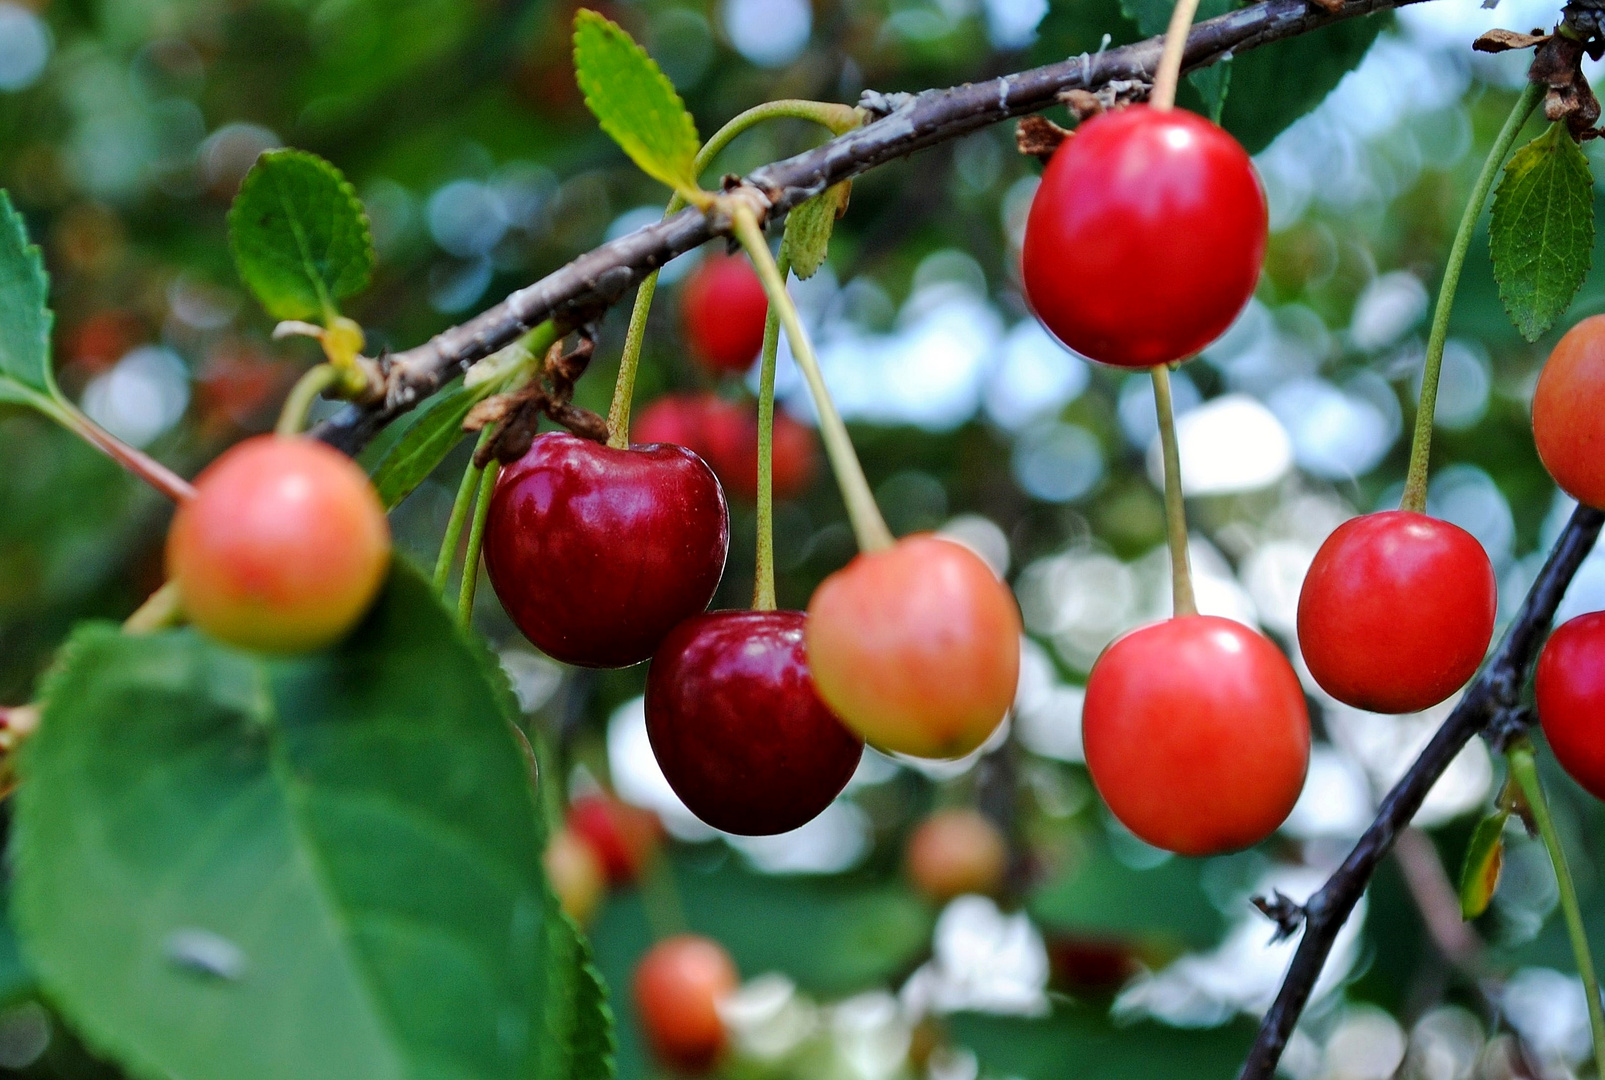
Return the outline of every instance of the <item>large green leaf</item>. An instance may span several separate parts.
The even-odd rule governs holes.
[[[77,632],[47,686],[41,729],[23,753],[13,852],[16,869],[14,911],[25,954],[47,995],[91,1045],[137,1076],[181,1080],[489,1080],[538,1076],[550,1051],[547,1032],[550,901],[540,870],[543,839],[528,767],[509,722],[508,691],[487,652],[460,632],[418,573],[398,565],[374,609],[347,641],[331,651],[278,661],[227,650],[188,630],[136,638],[99,625]]]
[[[697,188],[695,161],[700,142],[695,123],[672,84],[648,54],[619,26],[590,9],[580,9],[575,15],[574,60],[576,78],[586,102],[604,130],[644,172],[676,190],[687,191]]]
[[[37,405],[53,402],[58,396],[51,368],[50,339],[53,317],[47,301],[48,281],[39,247],[30,244],[22,216],[14,209],[8,193],[0,188],[0,401]]]
[[[238,272],[269,314],[278,319],[330,319],[337,313],[337,302],[364,289],[370,280],[375,257],[367,216],[354,190],[336,167],[314,154],[284,148],[263,153],[243,181],[228,216],[230,242]]]
[[[465,387],[459,383],[434,397],[418,412],[417,418],[372,469],[372,479],[386,508],[393,508],[424,481],[465,435],[461,425],[474,405],[497,388],[493,385]]]
[[[1535,341],[1565,312],[1590,269],[1594,232],[1593,183],[1587,159],[1559,121],[1511,157],[1495,191],[1490,230],[1490,254],[1502,301],[1513,323],[1528,341]]]
[[[1388,14],[1382,13],[1341,21],[1324,28],[1246,51],[1230,60],[1231,88],[1219,121],[1252,154],[1264,149],[1279,133],[1320,104],[1348,72],[1357,66],[1389,19]]]

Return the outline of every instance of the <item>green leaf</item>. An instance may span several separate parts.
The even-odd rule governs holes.
[[[1222,117],[1231,81],[1232,69],[1232,57],[1227,57],[1212,65],[1189,74],[1188,79],[1203,100],[1205,114],[1218,125]]]
[[[1515,153],[1505,167],[1494,196],[1490,233],[1490,255],[1502,302],[1515,327],[1530,342],[1542,336],[1567,309],[1590,269],[1594,232],[1593,182],[1587,159],[1560,122],[1552,123],[1549,129]]]
[[[263,153],[244,180],[228,214],[230,244],[240,277],[275,319],[332,319],[338,312],[337,302],[359,292],[368,285],[376,256],[366,214],[353,188],[333,165],[312,153],[284,148]]]
[[[345,643],[327,652],[278,661],[221,648],[190,630],[136,638],[99,624],[76,633],[46,688],[41,726],[22,756],[13,840],[15,915],[25,955],[48,997],[92,1047],[140,1077],[252,1080],[519,1079],[539,1075],[546,1059],[550,899],[540,868],[544,841],[527,764],[512,729],[508,687],[485,649],[460,631],[418,572],[398,564],[374,609]]]
[[[850,182],[845,181],[832,186],[792,210],[787,217],[781,249],[797,279],[805,280],[813,276],[824,264],[835,222],[845,210],[850,194]]]
[[[1230,80],[1230,58],[1209,67],[1190,73],[1187,78],[1202,101],[1203,111],[1218,123],[1223,109]],[[1120,0],[1121,11],[1137,25],[1142,35],[1149,37],[1162,35],[1166,32],[1173,6],[1172,0]],[[1202,21],[1224,14],[1237,6],[1236,0],[1200,0],[1194,21]]]
[[[655,62],[622,28],[594,11],[582,8],[575,14],[574,61],[577,83],[602,128],[646,174],[680,192],[697,190],[695,159],[701,144],[694,121],[674,87]]]
[[[612,1080],[616,1071],[616,1046],[613,1014],[609,1003],[607,987],[595,965],[588,940],[571,918],[559,912],[549,924],[553,940],[553,985],[550,992],[555,1007],[550,1011],[552,1043],[561,1052],[551,1055],[551,1067],[545,1075],[551,1080]]]
[[[1322,103],[1346,74],[1358,65],[1381,30],[1388,24],[1389,14],[1380,13],[1342,21],[1312,32],[1292,37],[1239,54],[1230,61],[1232,92],[1221,113],[1220,123],[1243,144],[1249,154],[1257,154],[1287,127]]]
[[[462,425],[469,411],[497,387],[493,384],[483,384],[470,388],[459,385],[438,394],[419,410],[417,419],[372,469],[372,479],[386,508],[391,510],[428,477],[464,436]]]
[[[1497,888],[1503,864],[1503,833],[1510,811],[1498,810],[1484,818],[1478,823],[1467,850],[1460,874],[1459,895],[1462,916],[1466,921],[1476,918],[1486,911]]]
[[[30,244],[22,216],[14,209],[8,193],[0,188],[0,401],[33,405],[50,404],[60,399],[51,368],[50,344],[53,316],[47,301],[48,281],[39,247]]]

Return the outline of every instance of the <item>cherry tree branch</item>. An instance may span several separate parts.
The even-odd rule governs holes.
[[[1408,771],[1386,795],[1375,819],[1331,878],[1301,906],[1277,911],[1283,929],[1292,932],[1302,918],[1304,932],[1275,1001],[1263,1019],[1259,1032],[1239,1075],[1239,1080],[1271,1080],[1289,1037],[1301,1015],[1336,938],[1378,866],[1419,809],[1429,791],[1463,747],[1478,733],[1500,743],[1531,719],[1521,707],[1522,693],[1562,597],[1600,532],[1605,513],[1582,506],[1571,517],[1498,648]]]
[[[473,362],[494,353],[549,317],[571,327],[594,320],[647,274],[715,236],[730,233],[730,223],[690,208],[590,251],[464,323],[387,360],[385,395],[374,405],[352,405],[314,429],[314,435],[353,453],[389,421],[418,404]],[[828,187],[909,154],[1002,121],[1052,106],[1061,90],[1098,88],[1122,81],[1150,82],[1161,52],[1160,37],[973,84],[908,95],[865,94],[864,107],[881,118],[807,152],[758,168],[744,182],[767,201],[770,221]],[[1263,0],[1194,26],[1184,51],[1183,70],[1202,68],[1232,54],[1314,30],[1346,19],[1394,8],[1419,0],[1330,0],[1327,7],[1305,0]]]

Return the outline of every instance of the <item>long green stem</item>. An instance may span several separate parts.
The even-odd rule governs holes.
[[[461,479],[435,565],[433,582],[436,592],[443,595],[445,591],[460,539],[471,509],[482,471],[474,465],[471,458]],[[491,436],[491,430],[488,426],[480,435],[475,449],[483,447]]]
[[[343,373],[331,363],[321,363],[311,368],[300,377],[292,388],[283,405],[274,432],[281,437],[299,435],[304,428],[312,403],[326,390],[340,383],[343,379]]]
[[[1173,615],[1180,616],[1197,614],[1197,608],[1191,579],[1184,497],[1181,484],[1179,449],[1175,427],[1172,395],[1168,367],[1161,365],[1151,370],[1162,452],[1167,535],[1172,567]]]
[[[780,324],[776,309],[772,304],[767,315],[760,364],[758,403],[758,450],[756,495],[757,531],[753,609],[758,610],[774,610],[777,606],[775,586],[773,534],[773,451],[774,393]],[[783,255],[777,261],[777,271],[784,282],[789,272],[789,260]]]
[[[1605,1012],[1602,1007],[1599,987],[1571,873],[1537,772],[1532,745],[1523,738],[1506,753],[1511,772],[1521,789],[1554,867],[1560,895],[1560,901],[1573,953],[1585,991],[1592,1033],[1597,1076],[1605,1079]]]
[[[769,300],[770,310],[776,312],[785,331],[794,357],[808,385],[818,414],[822,440],[845,502],[859,548],[865,552],[889,548],[895,542],[877,506],[845,426],[830,397],[808,337],[751,208],[738,201],[731,210],[735,233],[753,262]]]
[[[1539,83],[1529,82],[1509,114],[1484,163],[1468,199],[1451,246],[1435,307],[1427,345],[1418,408],[1413,432],[1409,465],[1401,509],[1422,513],[1426,505],[1430,453],[1441,366],[1455,294],[1475,227],[1496,177],[1515,140],[1542,96],[1544,89]]]
[[[470,625],[477,586],[480,557],[484,530],[493,491],[501,467],[499,462],[492,461],[481,473],[474,513],[472,519],[462,573],[459,595],[458,614],[460,623],[465,627]]]
[[[748,109],[725,124],[699,150],[693,167],[699,177],[736,137],[754,125],[771,119],[788,118],[813,121],[837,136],[860,125],[862,116],[857,109],[846,105],[797,99],[781,99]],[[642,280],[632,310],[608,418],[609,446],[620,449],[628,447],[631,402],[648,317],[658,283],[658,271],[653,271]],[[665,212],[665,218],[684,208],[686,200],[677,192],[671,198]]]

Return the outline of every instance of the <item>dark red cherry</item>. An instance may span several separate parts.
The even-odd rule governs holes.
[[[702,460],[684,447],[658,444],[615,449],[566,433],[539,435],[525,456],[503,471],[495,486],[485,530],[484,553],[489,578],[508,615],[531,642],[557,660],[588,667],[623,667],[649,658],[673,626],[705,609],[721,578],[728,547],[728,511],[717,478]]]
[[[1482,662],[1492,636],[1497,604],[1497,585],[1493,569],[1481,544],[1464,529],[1427,515],[1403,510],[1373,513],[1349,520],[1332,533],[1317,553],[1301,590],[1297,627],[1301,651],[1312,676],[1332,697],[1357,708],[1386,713],[1418,712],[1447,698],[1468,681]]]
[[[654,753],[675,792],[699,818],[718,829],[744,835],[767,835],[793,830],[820,814],[842,790],[860,762],[863,744],[820,700],[807,665],[804,644],[805,613],[794,611],[722,611],[690,618],[669,635],[653,658],[645,699],[647,727]]]
[[[740,374],[749,369],[761,350],[767,314],[767,298],[760,280],[746,258],[712,253],[692,272],[682,291],[682,313],[685,332],[693,355],[713,372]]]
[[[1032,307],[1047,328],[1065,344],[1098,362],[1125,367],[1147,367],[1189,358],[1224,332],[1251,298],[1257,283],[1267,244],[1268,221],[1265,197],[1249,156],[1230,134],[1202,117],[1180,110],[1157,111],[1138,104],[1087,120],[1054,152],[1032,203],[1023,246],[1023,279]]]
[[[1544,647],[1537,666],[1535,685],[1537,710],[1542,729],[1559,763],[1577,783],[1597,798],[1605,799],[1605,612],[1596,612],[1573,618],[1554,631]]]

